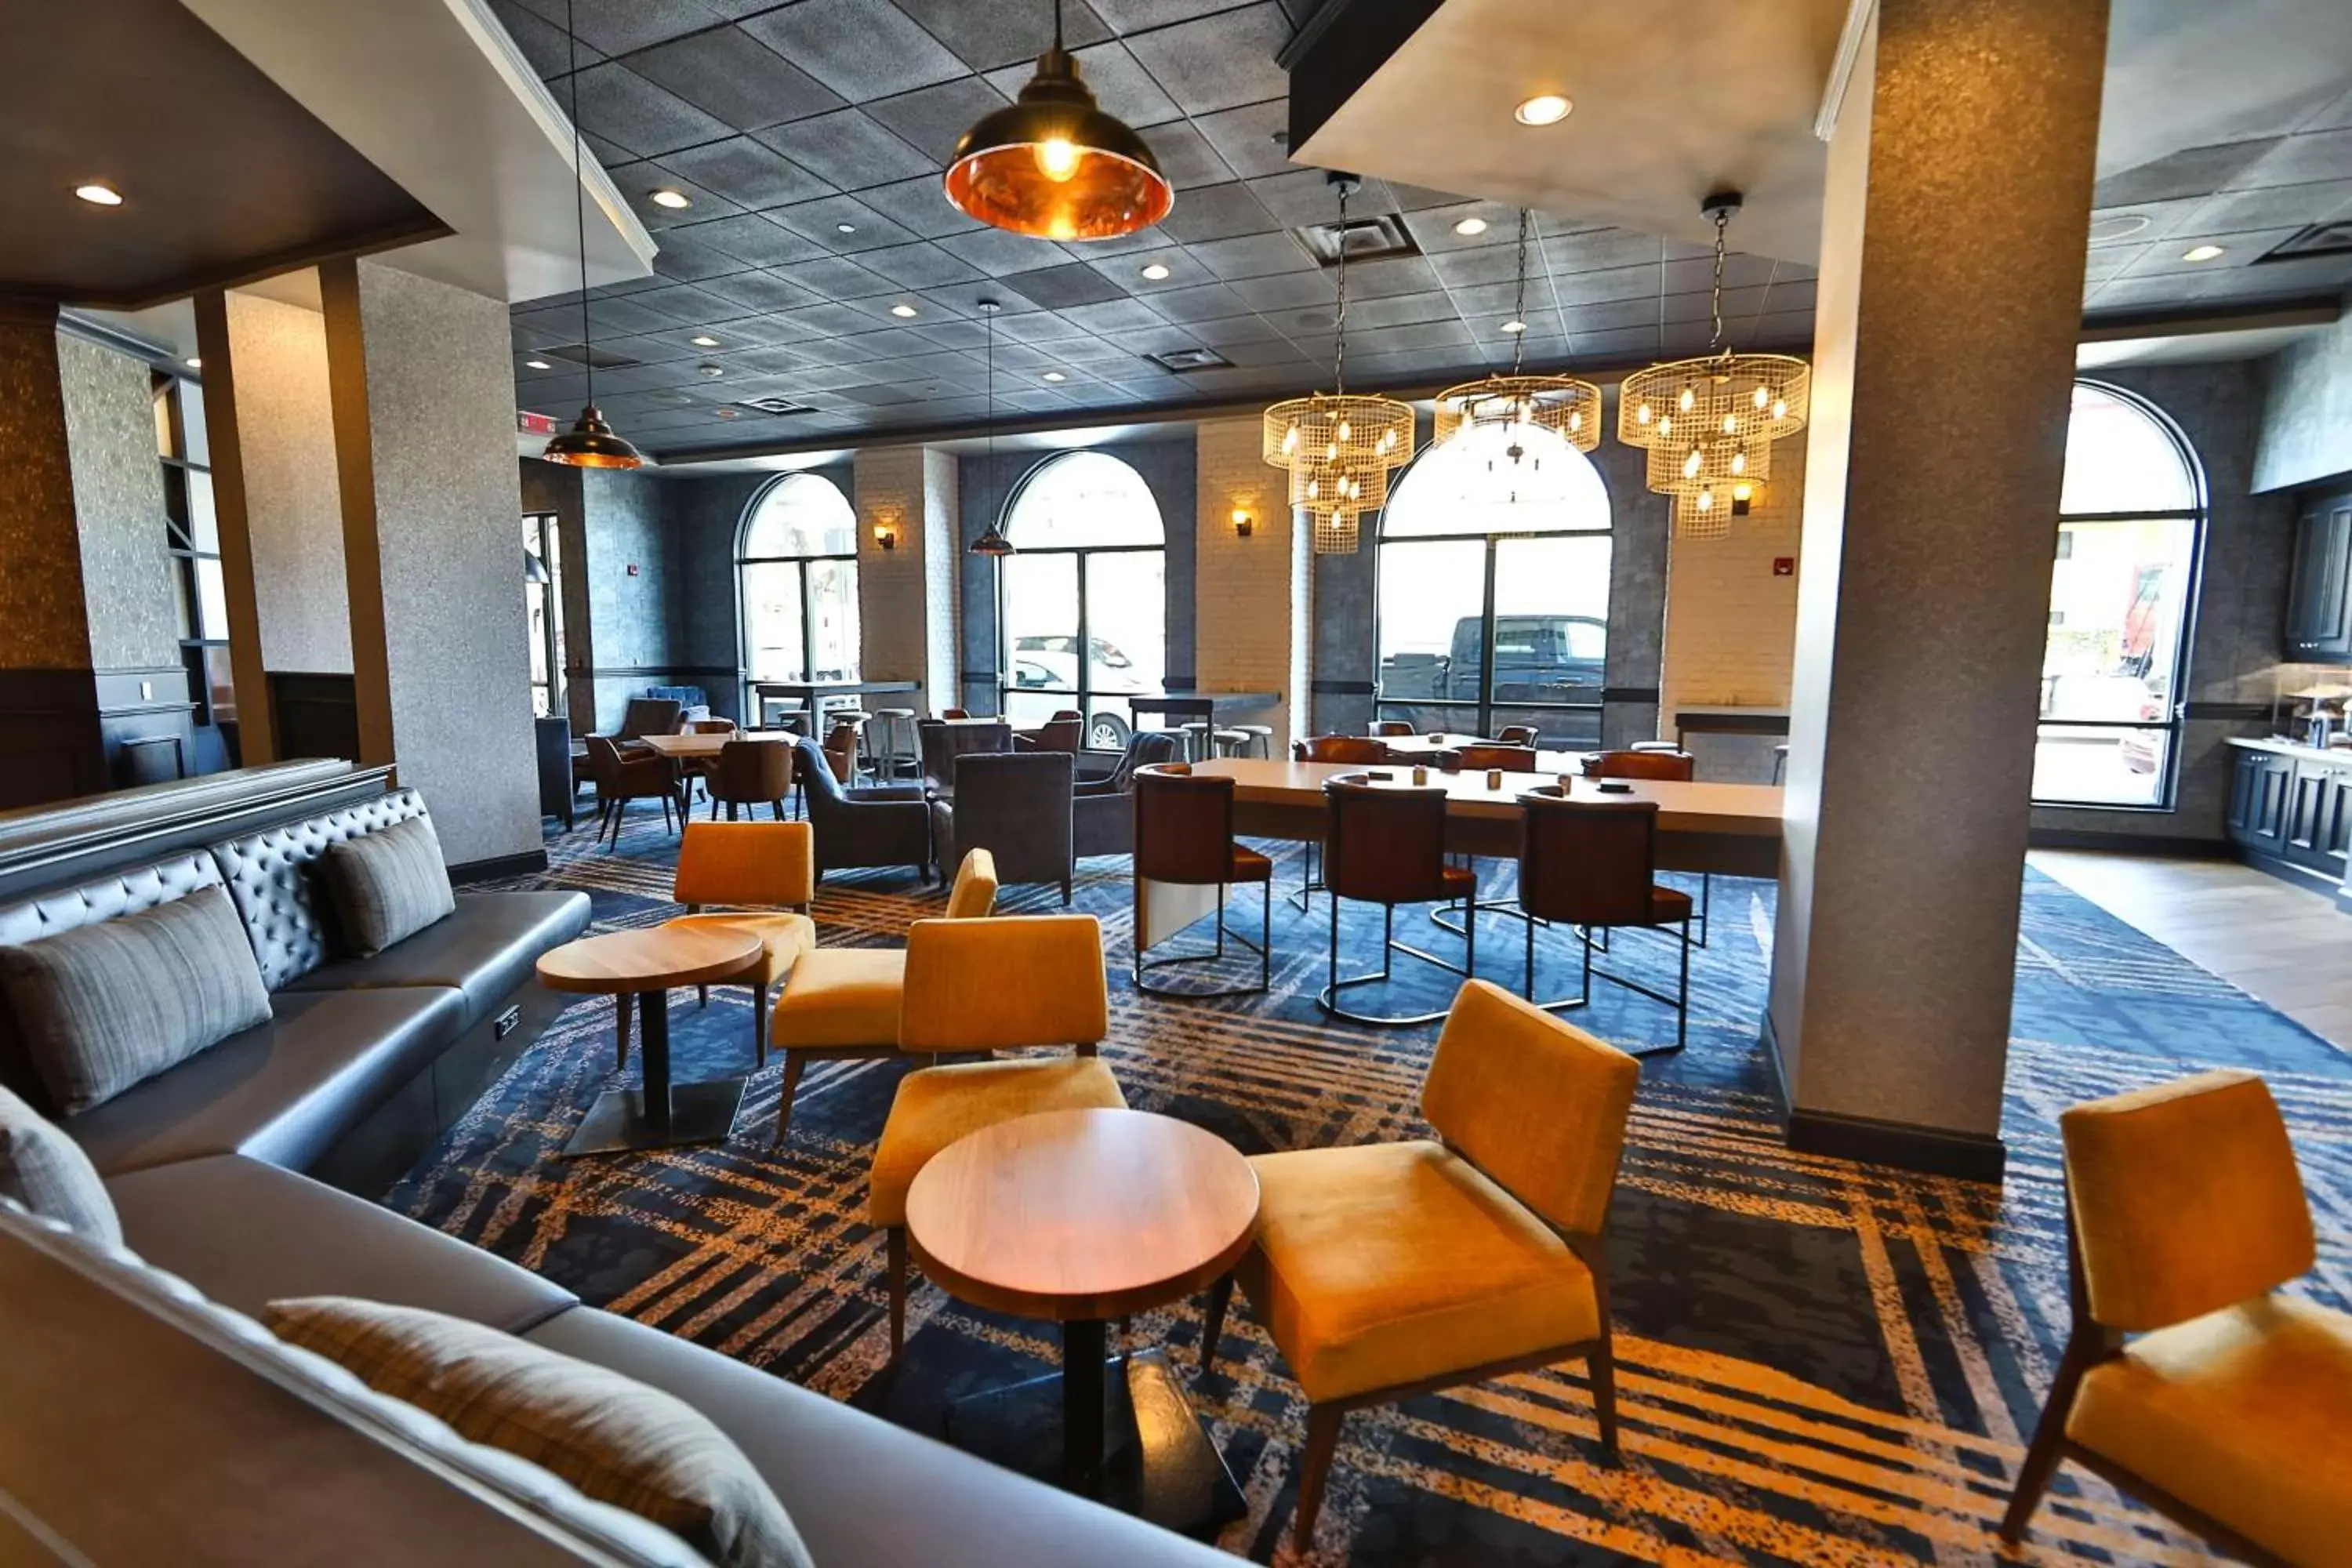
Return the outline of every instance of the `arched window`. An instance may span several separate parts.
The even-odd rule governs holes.
[[[838,486],[818,474],[789,474],[761,491],[747,511],[739,538],[737,565],[740,595],[746,715],[758,712],[748,687],[757,682],[858,679],[860,641],[855,512]]]
[[[2083,381],[2074,387],[2067,442],[2040,705],[2041,719],[2032,793],[2037,804],[2166,809],[2170,806],[2185,691],[2189,621],[2204,535],[2205,488],[2194,454],[2170,421],[2144,401],[2116,388]]]
[[[1491,735],[1505,725],[1534,725],[1549,747],[1598,746],[1605,676],[1612,552],[1610,502],[1602,481],[1591,461],[1556,435],[1541,428],[1510,434],[1492,426],[1468,431],[1417,458],[1394,488],[1382,517],[1378,569],[1379,715],[1412,723],[1416,731]]]
[[[1051,458],[1029,471],[1011,499],[1003,529],[1017,552],[1000,561],[998,620],[1003,634],[1003,712],[1017,725],[1043,724],[1055,710],[1075,710],[1086,715],[1086,745],[1102,750],[1123,747],[1134,723],[1128,697],[1162,689],[1165,665],[1165,531],[1158,505],[1142,476],[1127,463],[1102,452],[1076,451]]]

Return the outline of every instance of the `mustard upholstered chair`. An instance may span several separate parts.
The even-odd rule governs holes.
[[[2352,1563],[2352,1317],[2273,1291],[2315,1266],[2315,1235],[2287,1133],[2267,1087],[2250,1073],[2222,1070],[2077,1106],[2062,1114],[2074,1327],[2000,1531],[2009,1542],[2020,1541],[2061,1458],[2069,1458],[2232,1554],[2255,1563]]]
[[[1092,915],[1057,915],[918,921],[910,928],[898,1039],[905,1051],[940,1054],[1065,1045],[1076,1047],[1076,1058],[1017,1059],[930,1067],[909,1074],[899,1084],[876,1152],[869,1181],[869,1223],[886,1231],[892,1356],[903,1347],[907,1271],[906,1200],[916,1175],[931,1157],[970,1132],[1019,1117],[1054,1110],[1123,1108],[1125,1100],[1108,1066],[1095,1053],[1108,1031],[1108,997],[1100,927]]]
[[[763,942],[763,958],[739,978],[754,991],[753,1037],[756,1065],[765,1067],[770,993],[815,945],[815,927],[808,913],[815,888],[813,834],[806,822],[688,822],[685,826],[674,882],[674,896],[689,912],[665,923],[673,926],[723,924],[757,932]],[[708,1005],[709,985],[699,987],[701,1004]],[[625,1028],[620,1044],[624,1064],[627,1047]]]
[[[1293,1536],[1302,1549],[1309,1540],[1346,1413],[1565,1360],[1586,1360],[1603,1451],[1616,1455],[1616,1418],[1603,1233],[1639,1068],[1634,1058],[1486,982],[1472,980],[1459,990],[1423,1087],[1422,1111],[1443,1140],[1287,1152],[1253,1157],[1262,1193],[1259,1237],[1240,1265],[1211,1290],[1201,1354],[1203,1373],[1211,1367],[1236,1279],[1307,1397],[1310,1409]]]
[[[899,1014],[907,956],[903,950],[844,948],[811,950],[795,964],[774,1009],[768,1037],[784,1055],[775,1142],[780,1147],[787,1138],[794,1095],[810,1059],[886,1058],[898,1055]],[[999,886],[993,858],[986,848],[973,848],[961,861],[950,892],[945,918],[958,921],[990,915]]]

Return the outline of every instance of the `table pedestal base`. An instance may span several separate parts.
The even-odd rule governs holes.
[[[1104,1458],[1096,1485],[1072,1484],[1064,1462],[1064,1378],[1058,1373],[951,1404],[945,1418],[945,1435],[953,1445],[1012,1469],[1094,1496],[1098,1501],[1181,1533],[1210,1541],[1223,1525],[1246,1515],[1246,1503],[1164,1352],[1149,1350],[1108,1360]]]
[[[607,1090],[598,1098],[562,1152],[565,1157],[723,1142],[731,1131],[745,1089],[745,1080],[738,1079],[672,1086],[668,1090],[669,1109],[665,1117],[657,1106],[648,1107],[646,1091],[635,1088]]]

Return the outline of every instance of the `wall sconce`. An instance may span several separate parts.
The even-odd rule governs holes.
[[[898,541],[898,525],[895,520],[881,520],[874,525],[874,537],[879,548],[885,552],[894,551]]]
[[[1749,481],[1742,480],[1735,483],[1732,489],[1731,516],[1743,517],[1750,514],[1754,494],[1754,487]]]
[[[1236,538],[1248,539],[1254,535],[1254,518],[1245,509],[1236,508],[1231,512],[1231,521]]]

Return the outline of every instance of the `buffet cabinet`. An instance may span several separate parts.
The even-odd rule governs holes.
[[[2319,751],[2283,742],[2232,740],[2235,759],[2229,819],[2230,837],[2252,858],[2301,873],[2332,887],[2341,886],[2352,863],[2352,752]]]

